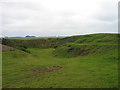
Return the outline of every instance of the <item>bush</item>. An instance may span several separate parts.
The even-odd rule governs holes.
[[[31,53],[28,49],[27,51],[27,47],[21,46],[19,47],[15,47],[18,49],[23,51],[27,53]]]

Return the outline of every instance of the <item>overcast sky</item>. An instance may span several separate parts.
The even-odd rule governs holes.
[[[118,31],[118,23],[118,1],[120,0],[2,0],[0,4],[0,8],[3,10],[0,9],[0,21],[3,20],[0,23],[0,29],[2,29],[2,36],[24,36],[28,35],[43,36],[59,36],[74,35],[78,35],[92,33],[117,33]]]

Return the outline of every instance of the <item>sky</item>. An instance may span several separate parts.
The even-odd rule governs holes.
[[[0,31],[2,37],[7,36],[11,37],[18,36],[24,36],[28,35],[37,36],[41,36],[45,37],[46,36],[64,36],[79,35],[95,33],[117,33],[118,31],[118,1],[120,0],[1,0],[0,3]]]

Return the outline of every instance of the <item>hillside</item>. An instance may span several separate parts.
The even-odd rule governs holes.
[[[71,42],[71,40],[69,43],[65,43],[59,47],[55,49],[57,50],[54,51],[55,56],[64,57],[70,57],[79,56],[83,56],[92,54],[96,55],[95,54],[97,55],[102,54],[100,55],[104,54],[102,55],[106,54],[110,54],[110,52],[117,52],[118,50],[118,38],[119,38],[117,34],[91,34],[91,35],[75,36],[68,38],[69,40],[70,38],[74,41]]]
[[[3,39],[3,44],[9,46],[13,47],[18,49],[11,50],[7,50],[3,51],[3,62],[2,60],[3,68],[3,88],[117,88],[118,86],[118,37],[119,39],[118,34],[92,34],[88,35],[84,35],[74,36],[62,38],[52,38],[24,40],[12,39]]]
[[[82,44],[84,43],[85,45],[85,43],[94,44],[99,43],[97,44],[103,43],[101,44],[105,43],[103,44],[107,43],[111,44],[112,43],[117,43],[118,41],[119,34],[108,34],[102,33],[104,34],[100,33],[102,34],[97,34],[81,35],[68,37],[62,38],[48,38],[32,39],[27,40],[19,39],[10,39],[4,38],[2,39],[2,43],[6,45],[12,46],[16,45],[17,46],[23,45],[29,47],[37,47],[35,48],[40,47],[38,48],[42,47],[40,48],[44,47],[48,47],[61,44],[72,42],[74,42]]]
[[[114,50],[116,52],[118,49],[118,41],[119,35],[117,34],[108,34],[102,33],[104,34],[97,34],[81,35],[68,37],[62,38],[51,38],[35,39],[26,40],[14,39],[3,39],[3,44],[6,45],[20,49],[23,49],[21,50],[25,51],[25,49],[30,48],[55,48],[55,51],[52,53],[56,56],[61,57],[73,57],[81,55],[82,56],[90,54],[98,54],[100,53],[105,54],[107,52]]]

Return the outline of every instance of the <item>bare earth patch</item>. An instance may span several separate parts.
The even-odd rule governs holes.
[[[49,67],[37,68],[32,69],[31,71],[34,72],[38,73],[51,72],[64,68],[61,66],[51,66]]]
[[[5,50],[10,50],[14,48],[11,47],[6,45],[0,44],[0,51]]]

